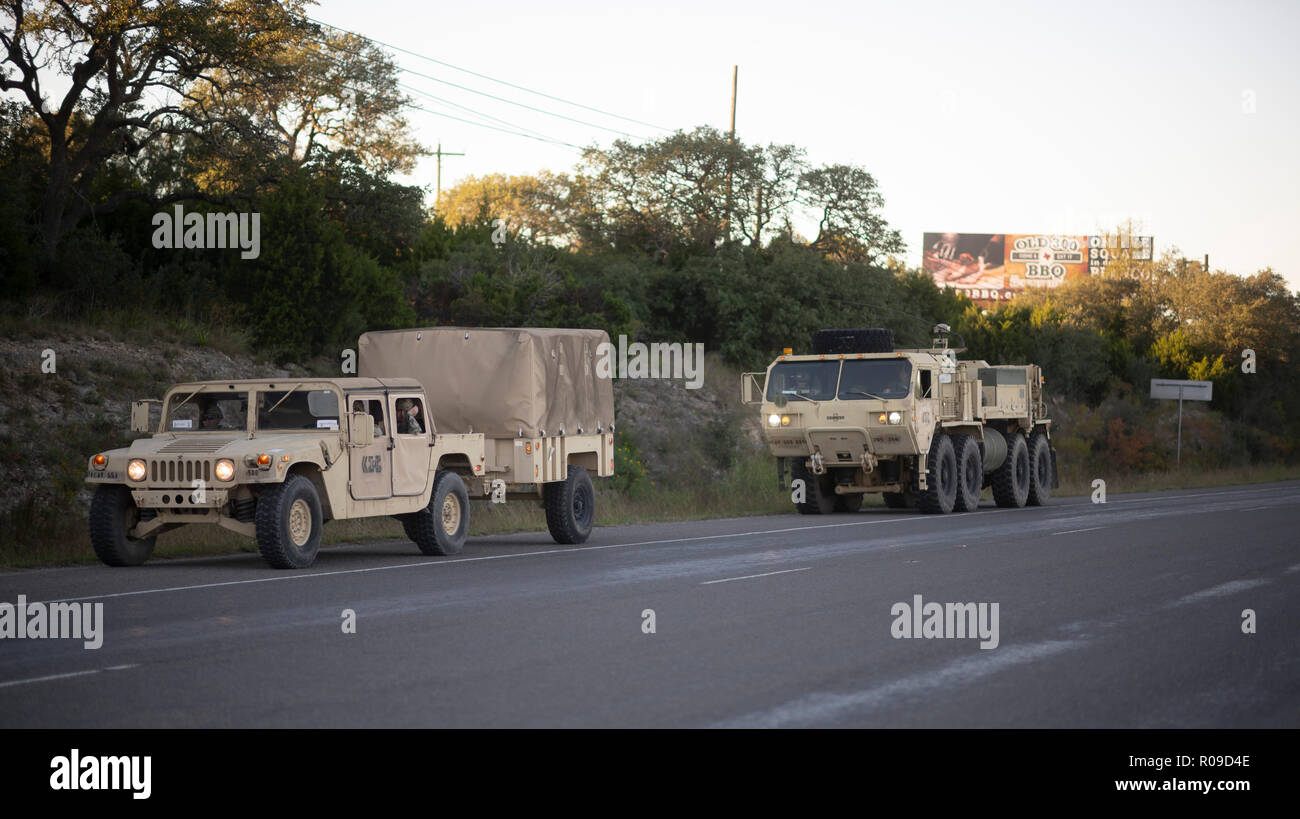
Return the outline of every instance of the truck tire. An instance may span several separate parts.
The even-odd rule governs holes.
[[[130,491],[125,485],[100,484],[93,495],[89,516],[89,529],[91,544],[96,554],[103,563],[116,567],[134,566],[142,564],[150,557],[156,542],[154,537],[139,539],[129,537],[127,533],[141,518],[140,512],[135,505]]]
[[[320,501],[315,487],[309,479],[300,475],[290,475],[283,483],[264,489],[257,499],[255,523],[256,536],[259,552],[268,564],[277,569],[301,569],[311,566],[318,553],[322,534],[323,518]]]
[[[592,530],[594,521],[594,490],[587,468],[571,464],[567,471],[567,480],[544,485],[544,503],[548,529],[555,542],[561,544],[580,544],[587,540]]]
[[[1005,462],[992,473],[991,484],[995,502],[999,507],[1010,508],[1025,507],[1028,498],[1030,479],[1030,466],[1027,445],[1024,436],[1018,433],[1013,433],[1005,436],[1007,440],[1007,456]]]
[[[811,515],[831,514],[834,510],[837,497],[832,491],[827,491],[828,475],[817,476],[811,473],[801,458],[792,459],[791,470],[792,487],[795,480],[802,480],[804,484],[804,502],[795,504],[798,514]]]
[[[983,458],[978,442],[974,436],[962,434],[952,436],[953,445],[956,452],[959,481],[954,510],[960,512],[969,512],[977,509],[983,484]]]
[[[927,489],[918,494],[918,507],[921,512],[927,514],[947,514],[953,511],[958,493],[959,477],[956,454],[951,437],[945,434],[935,435],[929,451],[926,476]]]
[[[1050,497],[1053,480],[1053,459],[1047,435],[1037,431],[1029,439],[1027,450],[1030,469],[1029,491],[1027,498],[1027,506],[1043,506]]]
[[[859,511],[863,503],[864,495],[860,493],[844,494],[835,495],[833,507],[833,511],[837,513],[855,513]]]
[[[892,330],[885,328],[857,328],[855,329],[826,329],[815,331],[812,337],[812,354],[837,354],[894,352],[894,339]]]
[[[468,492],[462,479],[457,473],[445,470],[436,470],[429,504],[424,509],[404,517],[403,526],[409,537],[425,555],[447,556],[461,553],[467,536],[469,521],[469,505]]]

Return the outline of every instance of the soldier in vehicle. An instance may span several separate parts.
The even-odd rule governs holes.
[[[412,399],[404,398],[397,401],[396,408],[397,412],[396,429],[399,434],[422,434],[423,430],[418,420],[419,410],[419,403]]]
[[[206,430],[219,429],[225,428],[221,411],[217,403],[214,400],[203,412],[201,423],[201,428]]]

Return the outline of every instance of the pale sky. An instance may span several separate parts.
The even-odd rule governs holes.
[[[884,217],[904,234],[909,264],[919,265],[923,231],[1090,234],[1132,216],[1156,239],[1158,252],[1174,244],[1191,258],[1209,254],[1212,266],[1246,274],[1270,265],[1300,290],[1300,265],[1294,236],[1300,223],[1300,50],[1300,2],[883,3],[662,1],[623,4],[600,0],[444,4],[398,0],[321,0],[312,17],[476,72],[666,128],[727,127],[731,66],[740,65],[737,131],[749,143],[783,142],[806,147],[812,161],[858,163],[875,175],[886,200]],[[414,111],[410,114],[418,139],[467,156],[444,158],[444,188],[467,175],[570,170],[578,152]],[[567,142],[608,144],[615,134],[507,105],[407,73],[407,85]],[[664,133],[528,94],[400,53],[398,64],[431,76],[639,135]],[[416,95],[420,105],[471,119],[474,115]],[[411,181],[433,185],[434,167],[430,158]]]

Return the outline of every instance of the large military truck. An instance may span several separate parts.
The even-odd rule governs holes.
[[[303,568],[315,562],[325,521],[390,515],[401,522],[406,534],[425,555],[451,555],[462,551],[470,519],[469,499],[527,499],[543,504],[552,539],[568,544],[585,542],[594,524],[593,478],[613,475],[613,402],[611,381],[596,376],[597,346],[609,340],[603,331],[569,330],[434,328],[363,335],[358,346],[358,377],[191,382],[176,385],[159,401],[138,401],[133,404],[132,431],[154,434],[89,458],[87,481],[96,486],[90,513],[90,541],[101,561],[114,566],[138,565],[149,558],[158,535],[187,524],[213,524],[254,538],[263,557],[276,568]]]
[[[988,486],[998,507],[1044,505],[1059,482],[1043,393],[1044,378],[1036,365],[992,365],[984,361],[959,361],[956,355],[965,349],[949,346],[949,327],[938,324],[930,349],[895,349],[889,329],[824,330],[814,333],[811,354],[795,355],[789,347],[764,372],[742,374],[742,401],[760,407],[762,430],[770,450],[777,458],[779,485],[785,487],[785,464],[789,463],[793,498],[800,514],[858,511],[867,492],[881,493],[887,506],[940,514],[977,509],[982,490]]]

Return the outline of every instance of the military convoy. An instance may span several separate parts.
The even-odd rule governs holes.
[[[1037,365],[991,365],[984,361],[959,361],[956,356],[965,349],[949,346],[950,328],[940,324],[929,349],[894,349],[893,333],[886,329],[824,330],[814,333],[811,353],[795,355],[789,347],[763,372],[742,375],[742,400],[761,407],[761,425],[769,449],[777,458],[779,484],[785,485],[784,466],[789,462],[793,500],[802,515],[857,511],[866,493],[880,492],[887,506],[940,514],[975,510],[983,488],[991,487],[994,501],[1002,508],[1044,504],[1059,484],[1043,392],[1044,379]]]
[[[138,565],[149,558],[158,535],[187,524],[213,524],[253,538],[266,561],[276,568],[303,568],[315,562],[325,521],[390,515],[400,521],[408,538],[425,554],[447,555],[461,552],[470,521],[469,499],[531,499],[544,505],[548,529],[556,543],[585,542],[594,524],[593,478],[613,475],[614,417],[611,381],[596,374],[596,352],[609,339],[603,331],[573,330],[431,328],[364,334],[358,342],[356,377],[203,381],[175,385],[161,400],[134,402],[131,430],[154,434],[89,458],[87,481],[96,486],[90,512],[90,541],[101,561],[114,566]]]

